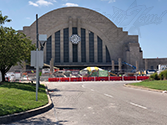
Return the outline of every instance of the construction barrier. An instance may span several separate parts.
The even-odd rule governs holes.
[[[80,77],[74,78],[68,77],[66,78],[62,77],[52,78],[48,78],[48,81],[51,82],[68,82],[83,81],[124,81],[139,80],[145,80],[149,78],[149,76],[111,76],[109,77]]]

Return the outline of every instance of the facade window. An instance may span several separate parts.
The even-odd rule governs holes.
[[[51,36],[47,39],[46,46],[46,64],[50,64],[50,61],[52,57],[52,36]]]
[[[94,33],[90,31],[89,34],[89,62],[94,62]]]
[[[110,63],[111,61],[109,52],[107,46],[106,47],[106,62]]]
[[[60,61],[60,31],[59,31],[55,33],[55,63],[59,63]]]
[[[151,66],[151,70],[155,69],[154,68],[154,66]]]
[[[72,34],[78,34],[77,31],[77,27],[73,27],[72,30]]]
[[[98,53],[98,62],[102,62],[103,60],[103,50],[102,41],[97,35],[97,43],[98,41],[97,45],[98,51],[97,49]]]
[[[73,52],[73,62],[78,62],[78,44],[72,44]],[[72,34],[78,34],[77,29],[77,27],[73,27],[72,30]]]
[[[86,36],[85,29],[82,29],[81,27],[81,62],[86,62]]]
[[[64,62],[69,62],[69,29],[67,28],[65,29],[63,29],[64,39]]]

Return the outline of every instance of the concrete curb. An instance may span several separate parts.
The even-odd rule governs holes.
[[[130,85],[128,84],[124,84],[125,87],[128,87],[132,88],[145,90],[150,91],[162,93],[166,93],[166,91],[162,90],[151,89],[149,88],[137,86]]]
[[[0,116],[0,124],[5,124],[13,122],[27,118],[40,114],[45,112],[49,110],[53,107],[53,103],[52,103],[51,99],[47,90],[47,86],[46,88],[46,91],[48,99],[48,104],[47,104],[44,106],[34,109],[23,112],[12,114],[10,115]]]

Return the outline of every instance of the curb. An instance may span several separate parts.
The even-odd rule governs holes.
[[[5,124],[21,120],[27,118],[40,114],[45,112],[49,110],[53,107],[53,103],[52,103],[51,99],[47,90],[47,86],[46,88],[46,91],[48,99],[48,104],[47,104],[44,106],[34,109],[23,112],[11,114],[11,115],[0,116],[0,124]]]
[[[125,87],[133,88],[145,90],[150,91],[162,93],[166,93],[166,91],[162,90],[151,89],[149,88],[137,86],[130,85],[128,84],[124,84]]]

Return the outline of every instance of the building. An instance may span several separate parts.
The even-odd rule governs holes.
[[[143,59],[143,53],[139,44],[137,35],[128,35],[128,32],[123,31],[122,28],[117,27],[113,22],[101,14],[95,11],[86,8],[78,7],[66,7],[51,11],[45,14],[39,18],[38,22],[39,30],[38,28],[39,34],[47,34],[47,40],[46,44],[44,48],[44,63],[61,68],[73,68],[71,69],[77,68],[82,69],[88,66],[96,66],[101,67],[107,69],[117,70],[119,71],[123,70],[125,71],[132,70],[134,66],[139,70],[149,68],[148,63],[151,62],[147,59]],[[25,33],[29,37],[30,37],[34,44],[36,41],[36,21],[30,26],[25,26],[21,32]]]

